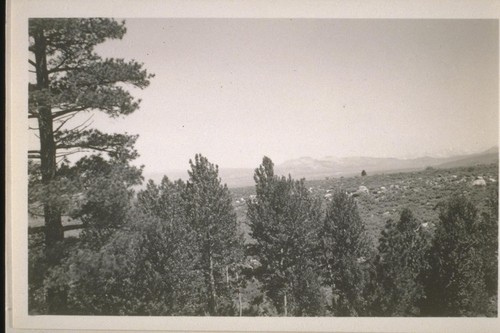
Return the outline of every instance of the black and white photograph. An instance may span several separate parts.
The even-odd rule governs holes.
[[[26,49],[15,57],[24,66],[23,109],[9,111],[23,116],[22,164],[17,166],[26,179],[18,191],[24,194],[20,223],[25,257],[22,298],[28,318],[114,317],[118,318],[245,319],[247,324],[260,318],[321,320],[378,318],[422,320],[439,318],[498,319],[499,21],[494,18],[246,17],[172,17],[163,13],[149,18],[120,12],[116,15],[28,15],[21,38]],[[232,330],[251,330],[257,328],[232,326]]]

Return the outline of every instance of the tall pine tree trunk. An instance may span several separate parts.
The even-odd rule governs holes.
[[[242,315],[242,304],[241,291],[239,277],[238,272],[236,272],[236,280],[238,284],[238,297],[239,313],[240,318]]]
[[[209,314],[212,316],[216,315],[216,290],[215,285],[214,268],[213,257],[210,249],[209,252],[209,305],[208,303],[209,309]]]
[[[287,294],[285,290],[284,297],[284,315],[286,318],[287,314]]]
[[[239,315],[241,318],[242,314],[242,303],[241,292],[239,288],[238,289],[238,294],[239,310]]]
[[[56,146],[54,140],[52,113],[50,102],[49,89],[49,83],[46,54],[46,40],[42,29],[36,34],[35,41],[35,54],[37,89],[40,93],[40,97],[37,101],[38,105],[38,121],[40,140],[40,154],[42,182],[45,186],[55,179],[56,173]],[[64,238],[60,210],[49,202],[44,205],[45,233],[45,242],[48,250],[50,251],[53,245]]]
[[[34,45],[35,49],[36,79],[36,88],[40,93],[37,100],[38,106],[38,121],[40,141],[40,165],[43,185],[47,185],[55,179],[56,173],[56,148],[54,140],[52,113],[49,92],[49,82],[47,66],[46,49],[46,40],[42,29],[35,36],[35,41]],[[56,243],[64,239],[64,235],[60,210],[50,201],[44,204],[45,237],[46,253],[46,259],[49,267],[57,264],[59,257],[55,248]],[[49,287],[47,297],[48,313],[59,313],[65,309],[66,297],[65,293]]]

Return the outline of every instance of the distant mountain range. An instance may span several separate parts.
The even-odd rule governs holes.
[[[498,163],[499,157],[499,147],[493,147],[485,151],[479,153],[439,158],[431,157],[423,157],[411,159],[367,157],[352,157],[338,158],[330,156],[321,159],[317,159],[309,157],[303,157],[287,161],[275,167],[275,173],[281,175],[286,175],[290,174],[295,178],[317,179],[327,177],[351,176],[361,174],[362,169],[366,171],[368,175],[387,172],[412,171],[422,170],[428,167],[441,168],[449,168],[465,166],[472,166],[482,164]],[[219,170],[222,180],[230,187],[239,187],[250,186],[254,184],[253,177],[254,169],[248,168],[222,168]],[[187,171],[174,171],[165,173],[171,179],[187,179]],[[154,173],[156,174],[145,174],[146,179],[152,179],[156,182],[159,182],[164,174]]]
[[[428,157],[423,157],[411,159],[387,158],[365,157],[348,157],[344,158],[326,157],[322,159],[315,159],[307,157],[292,160],[285,162],[277,167],[280,172],[286,174],[290,173],[296,177],[301,177],[310,178],[312,177],[354,175],[360,174],[363,169],[369,174],[393,171],[413,171],[423,169],[427,167],[446,168],[484,164],[488,164],[498,162],[498,147],[494,147],[479,153],[467,155],[460,155],[442,158]]]

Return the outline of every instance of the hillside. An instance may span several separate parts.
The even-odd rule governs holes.
[[[320,159],[315,159],[308,157],[304,157],[297,159],[287,161],[276,167],[277,171],[283,174],[291,174],[297,178],[317,179],[321,177],[330,176],[343,176],[360,174],[362,170],[366,170],[370,174],[386,172],[405,171],[414,171],[421,170],[427,167],[450,168],[454,167],[469,166],[494,163],[498,162],[498,147],[494,147],[482,152],[475,154],[451,156],[438,158],[434,157],[422,157],[410,159],[367,157],[356,157],[336,158],[331,156]]]
[[[498,152],[494,152],[492,153],[487,153],[475,155],[457,160],[444,163],[437,166],[439,168],[450,168],[464,166],[472,166],[480,164],[485,164],[498,163],[499,159]]]
[[[368,233],[374,245],[377,244],[380,233],[387,219],[398,219],[400,211],[406,207],[411,208],[424,227],[431,228],[438,219],[438,211],[435,206],[440,202],[448,199],[453,195],[462,194],[468,196],[480,209],[484,207],[488,193],[498,187],[498,163],[471,167],[463,167],[444,169],[430,169],[414,172],[402,172],[349,177],[332,177],[328,179],[306,181],[306,185],[312,194],[322,199],[326,203],[329,192],[336,190],[343,190],[349,193],[355,193],[361,185],[367,187],[370,192],[356,197],[361,216],[366,225]],[[249,229],[246,223],[246,202],[254,192],[254,187],[245,187],[232,189],[234,205],[239,219],[249,241]],[[485,180],[486,186],[473,186],[473,181],[480,177]]]

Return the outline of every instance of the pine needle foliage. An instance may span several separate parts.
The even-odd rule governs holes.
[[[319,202],[311,197],[304,184],[304,180],[294,180],[290,177],[279,177],[274,174],[274,165],[269,157],[264,157],[261,165],[255,171],[254,179],[256,183],[256,198],[248,203],[248,219],[251,230],[251,235],[256,242],[250,246],[250,254],[256,257],[261,266],[255,272],[256,277],[262,284],[265,295],[270,298],[280,314],[286,316],[317,315],[322,314],[324,306],[321,295],[318,271],[314,258],[316,245],[315,239],[321,211]]]
[[[326,212],[319,235],[320,243],[320,259],[324,281],[332,289],[332,302],[331,309],[334,316],[358,316],[364,312],[365,302],[363,295],[363,290],[366,283],[366,273],[365,265],[370,253],[369,244],[363,222],[360,217],[355,200],[343,191],[336,191],[332,197],[326,208]]]

